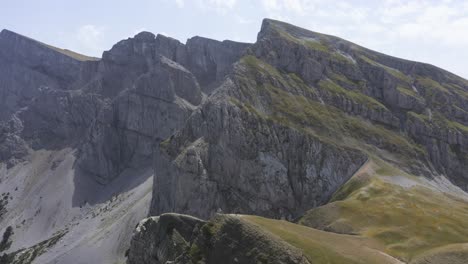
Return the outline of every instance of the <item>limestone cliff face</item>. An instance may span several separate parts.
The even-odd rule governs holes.
[[[466,136],[467,126],[463,117],[448,114],[465,111],[467,107],[465,93],[467,81],[433,66],[399,59],[371,51],[341,39],[312,32],[273,20],[265,20],[257,41],[236,64],[226,80],[188,120],[182,129],[160,144],[161,148],[155,152],[154,162],[155,178],[151,213],[155,215],[172,211],[192,214],[201,217],[208,217],[217,212],[235,212],[291,219],[303,213],[305,209],[325,203],[332,193],[361,166],[369,154],[386,159],[389,152],[396,156],[392,160],[408,171],[429,176],[445,172],[453,182],[466,189]]]
[[[155,155],[155,168],[156,176],[154,182],[153,215],[173,211],[187,213],[202,217],[209,217],[215,212],[237,212],[292,219],[308,208],[325,203],[330,195],[354,173],[365,160],[365,155],[354,150],[324,142],[317,138],[287,126],[266,120],[244,110],[232,102],[233,98],[226,94],[231,89],[237,88],[229,79],[224,85],[223,89],[214,94],[207,103],[188,120],[184,128],[168,141],[162,143],[162,148]]]
[[[120,174],[125,168],[150,166],[153,149],[158,147],[159,142],[178,130],[196,107],[200,104],[205,96],[203,92],[209,92],[228,73],[232,63],[240,58],[248,44],[227,41],[223,42],[197,37],[192,39],[185,45],[176,40],[160,35],[144,32],[116,44],[111,50],[104,52],[102,59],[91,58],[65,50],[52,47],[9,31],[3,30],[0,36],[0,64],[2,68],[0,80],[2,126],[0,158],[14,164],[31,149],[71,147],[79,148],[78,166],[101,183],[107,183]]]
[[[93,58],[84,57],[78,58],[64,50],[57,49],[7,30],[2,30],[0,34],[0,121],[8,120],[12,114],[29,104],[33,98],[39,94],[39,88],[46,86],[50,88],[68,90],[69,86],[80,78],[80,68],[84,60],[89,60]]]
[[[338,108],[349,114],[358,116],[398,131],[423,148],[426,157],[435,168],[431,173],[447,175],[454,182],[466,190],[466,180],[468,176],[466,172],[468,125],[466,118],[468,112],[467,81],[448,72],[431,65],[400,59],[375,52],[338,38],[309,31],[284,23],[272,20],[264,20],[257,42],[251,49],[253,55],[284,72],[297,74],[310,86],[318,88],[319,100]]]
[[[279,217],[292,218],[309,208],[323,203],[365,160],[369,153],[385,158],[387,153],[392,154],[392,160],[408,170],[431,176],[440,173],[447,174],[453,182],[466,189],[468,100],[466,96],[467,81],[434,66],[399,59],[375,52],[338,38],[309,31],[282,22],[265,19],[255,44],[211,40],[200,37],[190,38],[185,45],[174,39],[145,32],[118,43],[99,60],[49,46],[5,30],[0,35],[1,80],[2,120],[0,158],[15,163],[31,149],[52,148],[71,146],[79,149],[78,166],[104,184],[111,181],[127,168],[153,166],[156,174],[152,210],[156,214],[169,211],[188,212],[207,217],[217,211],[235,211]]]
[[[201,38],[190,39],[186,46],[176,40],[160,35],[156,37],[151,33],[143,32],[132,38],[119,42],[110,51],[103,53],[103,58],[97,68],[97,72],[85,89],[96,92],[109,99],[90,129],[88,140],[80,152],[79,167],[94,175],[99,182],[106,183],[116,177],[126,168],[133,167],[151,166],[153,151],[159,148],[159,143],[181,128],[194,109],[200,105],[205,95],[213,85],[223,79],[232,63],[240,57],[247,44],[228,42],[222,42]],[[207,80],[204,76],[211,76]]]
[[[82,168],[96,176],[100,182],[105,183],[111,180],[126,168],[144,166],[150,166],[152,158],[153,149],[157,144],[180,128],[193,110],[202,101],[202,94],[198,83],[192,74],[178,64],[162,56],[149,72],[141,75],[132,87],[123,91],[107,105],[101,109],[98,117],[93,123],[90,130],[89,140],[81,150],[79,163]]]

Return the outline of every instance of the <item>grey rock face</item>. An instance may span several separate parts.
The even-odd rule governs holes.
[[[452,181],[465,188],[466,179],[464,166],[466,162],[464,133],[459,132],[448,132],[448,136],[439,137],[442,142],[421,139],[422,131],[417,133],[407,117],[411,112],[420,113],[429,107],[442,111],[425,96],[423,87],[418,88],[417,80],[423,79],[421,70],[427,66],[382,55],[337,38],[312,32],[279,22],[265,20],[258,41],[246,51],[251,57],[244,57],[227,79],[190,118],[181,130],[162,144],[154,159],[155,174],[152,208],[153,215],[174,211],[207,218],[217,211],[255,214],[278,218],[294,218],[306,209],[325,203],[332,193],[356,171],[367,158],[363,151],[369,145],[413,159],[410,165],[405,157],[401,162],[411,172],[430,175],[450,171]],[[309,121],[307,111],[334,111],[335,107],[340,110],[335,116],[338,120],[321,120],[321,116],[310,114],[319,122],[331,122],[333,131],[319,137],[321,126]],[[358,141],[357,145],[344,142],[347,147],[329,141],[340,140],[329,133],[341,133],[336,130],[344,129],[346,134]],[[318,107],[310,109],[294,106],[306,100],[318,102],[326,108]],[[254,69],[252,73],[244,72],[242,66],[249,63]],[[333,122],[351,122],[348,128],[342,128]],[[277,112],[286,112],[286,121],[276,116]],[[378,130],[372,136],[367,121]],[[316,127],[311,136],[306,130],[311,127]],[[366,135],[361,135],[354,129],[364,129]],[[451,81],[464,85],[462,79],[455,79]],[[349,115],[358,116],[360,119],[350,119]],[[420,148],[421,143],[425,146],[425,150]],[[438,71],[434,66],[432,71]]]
[[[17,114],[25,125],[20,136],[29,142],[33,149],[52,148],[57,148],[67,146],[72,146],[78,142],[81,137],[85,136],[86,132],[102,107],[102,100],[100,96],[95,94],[85,93],[79,90],[67,91],[51,89],[47,87],[40,88],[40,93],[26,109]]]
[[[196,233],[200,227],[206,223],[205,221],[192,217],[184,215],[172,214],[164,214],[157,217],[152,217],[144,219],[139,223],[134,233],[129,251],[128,259],[127,263],[131,264],[133,263],[146,264],[165,263],[176,260],[180,256],[190,247],[190,244],[195,237]]]
[[[146,32],[139,33],[134,37],[117,43],[111,50],[104,52],[102,61],[49,46],[5,30],[0,36],[0,84],[1,114],[0,121],[7,122],[14,114],[21,124],[21,129],[11,130],[5,123],[1,138],[3,143],[1,160],[17,160],[26,154],[29,146],[35,149],[75,146],[80,148],[78,166],[96,177],[99,182],[105,183],[118,176],[121,171],[128,167],[149,166],[154,146],[181,127],[192,111],[202,102],[203,96],[197,77],[214,74],[213,78],[204,83],[208,86],[223,78],[227,74],[229,65],[239,58],[247,44],[214,41],[202,38],[190,44],[191,54],[187,46],[174,39]],[[199,76],[194,76],[191,71],[196,72]]]
[[[140,76],[137,80],[133,88],[127,89],[122,92],[102,109],[98,117],[91,127],[89,140],[82,149],[80,155],[79,166],[86,171],[94,175],[100,182],[105,183],[113,179],[126,168],[132,167],[147,166],[151,164],[153,149],[157,144],[180,128],[193,110],[202,101],[202,94],[197,82],[193,75],[180,65],[162,56],[158,64],[153,65],[151,71]]]
[[[212,95],[207,103],[188,120],[183,129],[167,142],[163,142],[161,150],[155,153],[155,174],[152,208],[151,214],[156,215],[166,212],[182,212],[201,217],[209,217],[217,211],[256,214],[272,217],[293,219],[309,208],[323,204],[339,186],[349,179],[365,160],[365,155],[357,151],[328,144],[289,127],[262,120],[255,115],[244,111],[230,101],[230,92],[240,89],[229,79],[224,85]]]
[[[8,120],[12,114],[28,104],[34,97],[38,95],[38,87],[45,86],[56,89],[68,89],[71,84],[79,79],[80,67],[83,62],[61,52],[54,48],[7,30],[3,30],[0,34],[0,121]]]
[[[318,86],[321,99],[328,105],[332,105],[346,112],[403,131],[409,135],[412,140],[425,147],[430,161],[436,168],[435,173],[445,173],[454,182],[466,189],[466,171],[463,164],[467,164],[466,146],[459,143],[466,141],[468,100],[466,93],[468,82],[457,76],[431,65],[400,59],[375,52],[338,38],[309,31],[282,22],[266,19],[263,24],[256,43],[251,48],[251,53],[284,72],[295,73],[311,86]],[[357,91],[376,100],[386,108],[370,108],[349,93],[345,95],[324,90],[318,82],[325,79],[329,79],[351,92]],[[409,115],[416,113],[427,116],[428,109],[434,116],[434,120],[422,125],[415,127],[414,122]],[[456,135],[463,140],[448,140],[448,136],[436,136],[441,134]]]
[[[203,94],[198,81],[206,75],[215,77],[205,81],[206,87],[223,78],[228,73],[228,66],[240,57],[247,44],[214,41],[206,39],[202,39],[186,46],[176,40],[160,35],[156,37],[151,33],[143,32],[132,38],[119,42],[109,51],[104,53],[95,75],[85,89],[99,93],[112,100],[102,110],[98,118],[91,128],[89,139],[80,152],[79,167],[96,176],[100,182],[105,183],[118,176],[120,172],[129,167],[149,166],[154,148],[158,147],[159,143],[180,128],[193,110],[202,102]]]
[[[9,122],[0,123],[0,160],[7,161],[7,165],[10,167],[14,165],[24,156],[28,153],[28,146],[26,142],[22,139],[20,135],[23,129],[23,124],[21,120],[15,115],[13,115]]]
[[[239,59],[244,52],[251,44],[241,43],[230,41],[225,41],[221,42],[201,37],[195,37],[188,40],[186,47],[188,56],[188,60],[185,64],[193,73],[197,77],[204,92],[208,93],[215,88],[216,82],[222,81],[230,69],[231,65]]]

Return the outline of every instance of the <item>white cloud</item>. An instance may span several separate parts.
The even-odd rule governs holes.
[[[82,25],[77,31],[75,36],[77,43],[80,47],[79,50],[84,50],[88,54],[98,54],[104,50],[102,44],[103,36],[103,32],[104,28],[93,25]]]
[[[175,0],[176,5],[180,8],[183,8],[185,5],[185,1],[183,0]]]
[[[239,24],[250,24],[254,23],[254,21],[250,19],[248,19],[242,16],[238,15],[234,15],[234,16],[236,20]]]
[[[261,3],[264,9],[271,15],[272,15],[283,10],[296,14],[300,15],[304,15],[307,11],[310,11],[313,7],[313,1],[309,0],[262,0]]]
[[[237,0],[198,0],[198,7],[205,11],[214,11],[220,14],[225,14],[229,11],[235,8],[236,4],[237,4]]]

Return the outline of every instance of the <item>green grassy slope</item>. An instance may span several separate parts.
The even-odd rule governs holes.
[[[242,218],[256,225],[261,229],[269,232],[285,241],[291,245],[301,250],[310,263],[338,264],[345,263],[355,264],[360,263],[364,264],[369,263],[400,263],[399,261],[381,252],[384,248],[382,244],[374,239],[370,239],[358,236],[345,235],[322,231],[288,222],[287,221],[275,220],[254,216],[243,216]]]
[[[381,161],[371,161],[345,185],[337,191],[329,204],[311,210],[299,220],[299,224],[335,232],[356,234],[377,240],[385,245],[385,252],[391,255],[408,262],[416,259],[437,249],[443,252],[445,247],[452,245],[468,242],[468,202],[454,195],[436,190],[428,185],[421,179],[408,174]]]

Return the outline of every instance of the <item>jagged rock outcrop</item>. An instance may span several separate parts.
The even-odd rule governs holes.
[[[283,241],[262,230],[238,216],[226,215],[218,215],[207,222],[190,216],[173,214],[164,214],[158,217],[153,217],[142,220],[136,229],[129,251],[128,264],[147,264],[172,263],[187,264],[204,263],[208,264],[215,263],[243,263],[247,264],[262,263],[299,263],[304,264],[309,263],[300,250],[289,245]]]
[[[231,63],[239,58],[248,44],[229,42],[222,42],[201,38],[190,39],[186,46],[175,40],[161,35],[155,36],[148,32],[142,32],[132,38],[119,42],[109,51],[105,52],[97,68],[97,72],[85,89],[99,93],[112,100],[102,110],[91,129],[88,141],[80,151],[79,167],[95,176],[99,182],[106,183],[119,175],[125,168],[134,167],[150,166],[154,149],[158,147],[159,143],[180,128],[191,113],[202,102],[203,96],[202,91],[208,92],[210,87],[225,76]],[[210,76],[209,80],[203,76]],[[198,83],[202,79],[202,86]]]
[[[228,73],[233,63],[236,62],[250,45],[246,43],[241,43],[227,40],[222,42],[200,37],[193,37],[187,41],[186,47],[188,56],[187,61],[183,64],[192,71],[199,81],[205,93],[209,93],[218,85]]]
[[[94,176],[100,183],[106,183],[116,177],[126,168],[133,167],[150,166],[153,149],[159,142],[179,129],[190,114],[203,100],[202,90],[208,93],[228,72],[232,62],[238,60],[248,44],[227,41],[223,42],[197,37],[184,45],[177,40],[143,31],[134,37],[117,43],[111,50],[105,52],[100,60],[50,46],[5,30],[1,32],[0,44],[2,48],[0,53],[2,73],[0,90],[3,110],[1,119],[4,123],[0,137],[2,145],[0,158],[14,164],[26,154],[29,147],[35,149],[71,146],[80,148],[78,166]],[[20,124],[20,128],[11,129],[7,122]],[[199,84],[198,79],[203,79],[203,90]]]
[[[197,81],[193,75],[182,66],[164,57],[160,57],[157,62],[148,73],[142,74],[132,88],[126,89],[100,111],[98,118],[94,122],[90,131],[89,140],[81,150],[79,164],[82,169],[96,176],[96,179],[103,183],[108,182],[119,175],[125,168],[147,166],[151,165],[153,149],[165,138],[169,136],[181,127],[195,107],[200,104],[203,96]]]

